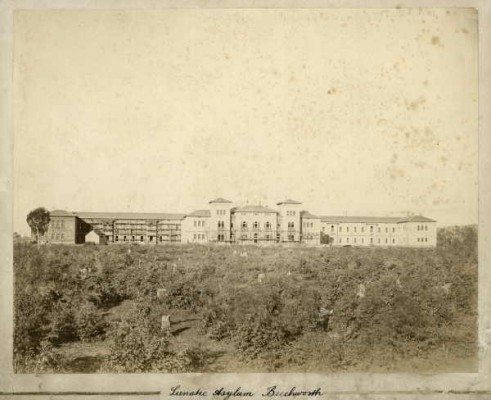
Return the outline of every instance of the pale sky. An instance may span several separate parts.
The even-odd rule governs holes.
[[[99,11],[17,11],[15,17],[14,56],[14,231],[28,233],[25,215],[36,206],[77,211],[187,212],[208,207],[207,201],[219,196],[241,203],[260,203],[271,206],[287,197],[302,201],[305,209],[319,215],[401,215],[416,213],[437,219],[440,225],[477,223],[477,123],[477,14],[471,9],[398,9],[207,10]]]

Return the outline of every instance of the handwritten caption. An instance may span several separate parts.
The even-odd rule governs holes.
[[[282,397],[291,397],[295,398],[300,396],[305,397],[321,397],[322,393],[320,388],[316,388],[307,390],[303,389],[298,389],[294,386],[287,388],[280,388],[276,385],[270,386],[259,392],[245,389],[241,387],[231,388],[233,389],[221,387],[213,390],[209,390],[200,388],[194,389],[190,389],[182,388],[180,384],[170,388],[169,396],[190,398],[191,397],[206,397],[210,396],[222,398],[224,400],[240,397],[246,398],[259,397],[269,398]]]

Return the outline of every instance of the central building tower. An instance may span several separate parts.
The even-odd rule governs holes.
[[[279,241],[284,242],[299,242],[301,239],[301,207],[302,203],[294,200],[289,199],[276,204],[279,206],[278,231]]]
[[[233,203],[231,201],[221,198],[217,198],[209,202],[210,208],[210,225],[208,231],[209,235],[207,239],[211,242],[217,242],[230,243],[231,239],[231,211]]]

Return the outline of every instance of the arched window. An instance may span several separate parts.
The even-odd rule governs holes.
[[[259,226],[257,221],[256,220],[253,224],[253,229],[258,229],[258,225]]]
[[[245,221],[243,221],[241,227],[242,225],[242,228],[243,230],[247,229],[247,222]]]
[[[271,230],[271,224],[270,222],[266,222],[265,225],[266,230]]]

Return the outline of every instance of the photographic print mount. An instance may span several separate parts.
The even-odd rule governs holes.
[[[34,393],[45,394],[70,394],[107,393],[111,396],[117,394],[126,395],[140,394],[148,396],[162,396],[166,398],[170,396],[173,388],[180,386],[180,390],[191,392],[200,388],[210,396],[217,390],[223,388],[232,392],[238,388],[245,391],[251,391],[255,396],[259,397],[272,387],[277,386],[278,390],[285,392],[294,387],[299,390],[314,391],[319,387],[323,397],[335,396],[374,395],[380,396],[389,395],[394,395],[404,396],[446,393],[457,396],[470,395],[489,395],[489,360],[488,353],[489,339],[487,335],[489,323],[484,310],[488,310],[489,272],[486,266],[489,262],[487,235],[488,226],[486,208],[490,202],[484,202],[489,195],[483,183],[488,176],[489,156],[486,150],[489,139],[481,131],[486,125],[488,117],[489,100],[484,90],[480,90],[480,111],[479,115],[481,123],[479,141],[479,176],[480,180],[479,189],[479,200],[480,204],[479,215],[479,341],[480,360],[478,372],[463,372],[423,374],[399,373],[384,374],[376,373],[309,373],[269,374],[247,373],[235,374],[231,372],[214,374],[210,373],[200,374],[118,374],[113,375],[103,374],[77,375],[69,374],[58,375],[54,374],[35,375],[13,374],[12,356],[13,341],[12,337],[13,327],[7,323],[2,326],[3,343],[9,346],[2,348],[2,360],[11,360],[2,365],[2,392],[6,394],[14,393],[30,395]],[[214,196],[224,195],[239,199],[250,199],[251,204],[272,205],[277,198],[297,197],[306,202],[306,208],[299,211],[311,210],[316,217],[318,213],[336,215],[362,215],[366,209],[370,216],[388,215],[379,211],[370,203],[371,199],[367,197],[368,205],[365,210],[360,208],[356,202],[350,203],[350,195],[348,194],[340,201],[350,204],[346,206],[336,204],[335,197],[342,197],[339,192],[328,200],[321,198],[322,203],[316,203],[312,197],[299,195],[286,191],[287,185],[278,183],[277,188],[269,191],[260,186],[266,182],[254,182],[252,178],[247,178],[251,187],[256,187],[245,193],[242,185],[238,185],[237,193],[232,192],[231,184],[226,192],[218,192],[214,186],[210,192],[211,196],[190,196],[190,201],[195,203],[184,203],[184,208],[178,208],[179,201],[177,199],[164,201],[162,207],[157,207],[160,200],[153,204],[144,202],[143,198],[158,198],[160,192],[158,188],[149,194],[135,199],[133,205],[126,198],[119,204],[112,203],[111,207],[106,206],[112,199],[106,199],[95,182],[97,190],[91,190],[90,198],[97,202],[102,196],[107,203],[101,208],[96,208],[93,203],[88,202],[89,208],[87,212],[105,211],[144,212],[174,211],[189,210],[201,208],[201,204]],[[1,136],[7,145],[2,147],[3,151],[9,150],[7,156],[2,158],[2,172],[7,171],[5,180],[6,184],[6,196],[2,195],[2,214],[5,222],[3,226],[12,228],[2,230],[2,246],[5,246],[6,251],[2,253],[6,259],[2,264],[8,266],[1,274],[7,279],[2,279],[4,301],[1,303],[12,305],[13,301],[12,243],[12,234],[15,230],[11,221],[17,199],[12,202],[12,186],[24,184],[13,172],[13,167],[16,163],[15,155],[10,150],[17,145],[13,126],[7,122],[13,119],[9,117],[1,120],[8,121],[3,125],[10,134]],[[136,7],[134,3],[117,7],[109,2],[107,6],[101,7],[102,3],[98,3],[83,12],[96,12],[96,6],[103,14],[115,10],[123,13],[117,18],[128,18],[125,11],[131,14],[138,8],[151,16],[146,18],[152,18],[152,12],[164,12],[168,10],[189,10],[195,12],[205,9],[209,14],[215,10],[226,9],[247,10],[260,14],[262,9],[266,15],[272,10],[281,10],[278,4],[257,4],[253,7],[241,4],[233,6],[230,2],[226,5],[217,4],[209,5],[207,9],[198,4],[189,4],[187,8],[173,4],[159,5],[150,9],[147,4]],[[59,11],[66,13],[81,11],[80,7],[75,3],[59,5],[51,4],[45,6],[33,5],[24,2],[20,3],[2,3],[2,17],[6,22],[3,26],[13,28],[13,23],[17,15],[24,13],[24,23],[38,12],[50,13]],[[445,10],[462,10],[475,8],[480,21],[478,25],[476,21],[476,28],[479,27],[479,38],[486,38],[485,33],[489,31],[489,23],[485,18],[489,18],[489,11],[482,3],[473,5],[468,2],[464,4],[458,4],[454,2],[450,4],[443,3],[432,5]],[[6,89],[2,104],[2,113],[9,115],[16,112],[16,105],[12,95],[12,79],[3,79],[13,72],[2,65],[2,84]],[[287,10],[316,10],[321,9],[326,11],[353,6],[347,3],[339,5],[329,4],[327,8],[325,4],[303,4],[294,4]],[[390,216],[399,216],[406,211],[425,214],[441,223],[441,216],[425,212],[424,206],[420,205],[411,210],[404,205],[399,211],[393,207],[387,210]],[[51,203],[44,202],[35,205],[44,205],[51,210],[62,208],[70,210],[84,210],[79,203],[63,204],[57,199],[53,199]],[[479,67],[482,71],[489,64],[484,55],[485,44],[480,42]],[[60,146],[56,135],[56,140],[49,145],[55,152],[54,157],[60,157],[59,152],[63,153],[71,148]],[[15,51],[15,37],[5,40],[6,36],[2,34],[2,48]],[[385,169],[385,165],[381,167],[381,173],[397,176],[399,169],[405,170],[396,163],[392,169]],[[13,321],[13,308],[2,308],[2,321]],[[385,8],[392,12],[399,10],[405,10],[405,3],[400,5],[390,4],[384,4],[379,8]],[[430,45],[437,49],[448,44],[441,37],[432,45],[433,35],[429,34]],[[425,149],[425,146],[431,146],[431,138],[426,137],[427,141],[418,141],[413,143],[413,147]],[[126,178],[131,185],[140,177],[134,175],[129,171],[125,171],[128,175],[120,177],[122,183]],[[420,107],[416,93],[407,104],[401,104],[402,107]],[[212,143],[210,148],[206,143],[198,143],[210,151],[208,155],[213,155],[213,148],[219,151],[221,144]],[[99,151],[93,150],[97,156],[94,160],[98,168],[106,165],[104,161],[98,163],[97,159],[101,160]],[[60,113],[70,115],[71,109],[65,103],[64,108]],[[298,151],[310,151],[308,142],[302,147],[297,147]],[[132,146],[136,144],[131,139],[122,139],[121,142]],[[59,121],[56,112],[52,121],[55,130]],[[216,176],[217,171],[212,169],[209,176],[206,180],[212,181],[212,176]],[[131,21],[125,20],[122,25],[135,28]],[[22,32],[28,35],[33,27],[28,24],[23,26],[30,29]],[[290,172],[291,176],[298,181],[299,172]],[[393,126],[386,121],[381,121],[382,127],[385,123],[389,131]],[[59,25],[67,18],[59,14]],[[297,146],[302,146],[302,135],[299,135]],[[66,190],[76,194],[78,189],[72,187]],[[339,164],[340,160],[333,157],[332,165]],[[77,175],[74,179],[80,183],[83,176]],[[49,104],[50,99],[48,86],[46,103]],[[71,88],[65,88],[69,100]],[[290,149],[283,149],[287,155],[291,156]],[[417,4],[424,12],[425,4]],[[408,133],[411,139],[420,137]],[[99,21],[101,27],[106,26],[104,21]],[[16,129],[25,129],[20,125],[15,125]],[[47,110],[42,110],[40,115],[46,115]],[[294,159],[296,168],[298,168],[298,159]],[[481,80],[478,84],[482,85],[483,74],[481,72]],[[118,149],[126,154],[128,149]],[[84,182],[86,187],[90,187],[90,182]],[[28,36],[20,39],[30,41]],[[156,155],[150,151],[149,158]],[[18,119],[17,123],[28,123]],[[254,191],[258,192],[258,197],[254,197]],[[16,70],[17,72],[22,74],[26,71]],[[41,189],[39,199],[44,195]],[[449,220],[448,225],[452,225],[454,221]],[[102,32],[96,32],[94,36],[98,36]],[[22,210],[22,218],[27,213]],[[254,241],[253,231],[250,240]],[[345,236],[352,240],[354,236]],[[66,175],[59,178],[66,180]],[[18,26],[22,30],[22,22]],[[48,32],[48,34],[56,34],[56,32]],[[251,218],[250,225],[255,222]],[[19,42],[21,51],[23,45]],[[252,138],[258,141],[258,136]],[[43,167],[49,170],[49,165]],[[474,121],[476,128],[478,121]],[[60,122],[67,123],[66,119]],[[416,9],[412,3],[412,9]],[[450,86],[455,82],[449,82]],[[113,118],[109,114],[108,119]],[[40,146],[37,142],[34,146]],[[446,193],[442,191],[444,198]],[[151,235],[147,235],[149,241]],[[313,165],[309,164],[307,169]],[[460,60],[457,56],[455,60]],[[337,86],[335,90],[340,90]],[[374,153],[374,158],[378,157]],[[131,207],[126,206],[130,203]]]

